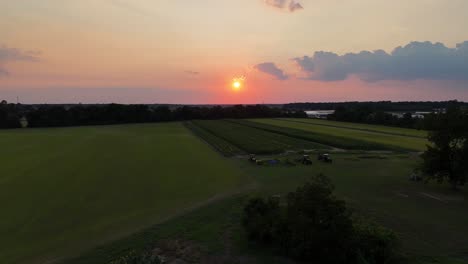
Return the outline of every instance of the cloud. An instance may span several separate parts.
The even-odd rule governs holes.
[[[1,46],[0,47],[0,64],[1,62],[14,61],[37,61],[40,59],[37,57],[38,53],[37,52],[29,51],[22,51],[18,49],[13,48],[9,48],[3,45]]]
[[[185,73],[192,75],[199,75],[200,73],[201,72],[189,70],[186,70]]]
[[[421,42],[412,42],[405,46],[396,47],[390,54],[382,50],[370,51],[364,51],[357,53],[349,53],[344,55],[340,55],[330,52],[319,51],[314,53],[313,57],[305,56],[292,59],[306,75],[306,79],[326,81],[338,81],[347,79],[351,75],[356,75],[361,79],[368,82],[372,82],[384,80],[415,80],[419,79],[430,80],[457,80],[468,81],[468,41],[458,44],[453,48],[449,48],[441,43]]]
[[[7,71],[4,69],[0,68],[0,77],[4,76],[8,76],[9,75],[8,71]]]
[[[34,62],[39,61],[38,54],[38,52],[28,51],[22,51],[18,49],[12,48],[7,47],[1,44],[0,49],[0,76],[5,76],[9,75],[8,71],[5,69],[5,65],[10,62],[19,61],[27,61]]]
[[[290,77],[288,75],[284,73],[284,71],[280,69],[273,63],[269,62],[264,62],[266,63],[261,63],[254,66],[254,68],[261,72],[271,75],[280,80],[286,80]]]
[[[265,0],[264,2],[268,5],[273,7],[281,9],[290,11],[291,12],[297,11],[303,9],[303,6],[298,2],[294,0]]]
[[[292,12],[303,9],[303,6],[298,2],[291,1],[289,5],[289,11]]]

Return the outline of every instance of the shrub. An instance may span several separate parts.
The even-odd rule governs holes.
[[[396,234],[391,230],[378,225],[375,223],[363,220],[357,220],[354,225],[356,238],[355,243],[357,250],[358,257],[366,260],[365,263],[372,264],[383,264],[390,263],[395,260],[396,250],[398,246],[398,242]]]

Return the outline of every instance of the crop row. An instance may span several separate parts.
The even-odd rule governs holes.
[[[227,120],[202,121],[198,120],[191,123],[202,129],[244,151],[249,153],[262,154],[280,153],[288,150],[309,149],[323,149],[329,147],[309,141],[274,132],[264,130]],[[210,141],[216,138],[207,136],[204,139],[214,145],[217,143]]]
[[[364,138],[358,138],[348,137],[344,135],[340,136],[329,133],[324,133],[316,132],[311,129],[307,130],[288,127],[294,125],[291,121],[287,126],[274,125],[270,123],[281,120],[262,119],[253,121],[245,120],[231,120],[231,122],[270,132],[275,133],[294,138],[306,140],[338,148],[354,150],[410,150],[412,149],[407,147],[381,143],[368,140]]]
[[[184,122],[185,126],[190,129],[193,133],[208,143],[225,156],[227,157],[241,154],[246,154],[242,150],[220,137],[219,137],[212,133],[208,131],[198,124],[194,124],[194,122]]]

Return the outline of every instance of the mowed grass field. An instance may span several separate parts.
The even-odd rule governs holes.
[[[332,153],[333,164],[314,161],[312,166],[269,165],[259,166],[247,161],[245,154],[257,151],[271,154],[259,155],[260,159],[280,158],[294,160],[303,156],[298,153],[280,153],[286,150],[316,149],[320,151],[330,148],[312,140],[320,139],[328,142],[364,148],[385,147],[391,140],[396,141],[403,137],[409,139],[395,143],[387,149],[411,149],[423,138],[413,135],[403,136],[400,131],[362,130],[357,123],[352,128],[325,124],[303,124],[309,119],[299,120],[254,119],[241,120],[193,121],[189,123],[171,123],[47,129],[7,130],[0,131],[0,144],[3,150],[0,154],[0,203],[2,210],[0,221],[0,263],[32,263],[55,262],[84,264],[93,263],[107,264],[130,251],[148,248],[164,239],[187,240],[201,246],[205,252],[226,256],[245,256],[256,263],[285,263],[285,259],[278,259],[269,252],[254,247],[245,240],[240,226],[243,206],[249,198],[255,196],[284,195],[304,183],[313,175],[323,173],[331,178],[336,187],[336,195],[347,202],[356,213],[372,219],[396,231],[402,242],[402,251],[411,263],[468,263],[468,229],[467,190],[453,192],[448,185],[416,183],[407,179],[420,160],[414,152],[387,152],[343,151]],[[365,133],[377,134],[377,140]]]
[[[427,139],[421,136],[420,131],[415,130],[419,136],[415,137],[415,132],[401,129],[398,129],[399,133],[397,135],[394,128],[388,128],[388,131],[381,127],[371,130],[367,128],[357,129],[360,125],[355,123],[353,128],[343,126],[339,127],[336,122],[329,125],[325,125],[327,121],[321,121],[319,125],[316,120],[302,119],[299,123],[297,119],[252,119],[251,121],[256,122],[260,124],[280,127],[305,131],[319,136],[332,138],[335,137],[340,140],[346,142],[347,139],[350,143],[354,140],[371,144],[367,149],[376,148],[375,144],[382,146],[383,148],[408,150],[413,151],[421,151],[425,150],[428,143]],[[408,132],[408,136],[401,135]],[[366,145],[361,143],[362,146]]]
[[[86,250],[121,237],[205,203],[210,199],[215,199],[236,191],[248,181],[244,173],[217,153],[193,134],[180,123],[152,124],[62,128],[15,130],[4,130],[0,131],[0,238],[0,263],[47,263],[75,255]]]
[[[279,120],[283,120],[287,121],[305,123],[310,124],[327,126],[331,127],[351,129],[365,131],[374,132],[378,132],[388,134],[408,136],[424,138],[427,138],[427,131],[421,130],[403,128],[386,126],[356,123],[335,121],[319,119],[305,118],[276,118]]]
[[[241,256],[245,263],[291,263],[247,242],[241,226],[242,208],[250,197],[277,195],[283,196],[308,181],[312,176],[321,173],[331,178],[336,188],[336,196],[344,200],[358,215],[367,217],[395,231],[400,238],[402,255],[412,264],[442,264],[467,263],[468,228],[467,191],[452,192],[448,185],[416,183],[408,180],[408,176],[419,161],[418,157],[412,154],[385,154],[374,156],[367,154],[354,154],[342,152],[331,155],[335,161],[331,164],[314,161],[312,166],[299,165],[291,167],[282,165],[270,166],[258,166],[249,162],[244,158],[234,158],[228,159],[245,173],[251,175],[256,187],[248,193],[214,203],[193,212],[148,229],[143,232],[92,251],[66,263],[70,264],[109,263],[119,255],[131,250],[139,250],[158,243],[159,240],[172,239],[192,241],[211,254]],[[300,154],[289,154],[290,159],[299,158]],[[261,158],[275,157],[272,155]]]
[[[411,154],[387,154],[381,155],[338,153],[334,153],[332,165],[314,160],[312,166],[253,166],[247,162],[239,161],[241,167],[250,174],[254,175],[266,194],[283,194],[305,182],[313,175],[323,173],[331,178],[336,188],[336,194],[339,198],[344,199],[357,214],[366,216],[395,231],[400,238],[403,252],[412,259],[418,259],[422,256],[453,256],[462,255],[468,257],[467,247],[468,243],[468,210],[467,190],[462,189],[455,192],[451,190],[449,184],[444,184],[416,182],[409,181],[409,176],[420,160],[418,156]]]

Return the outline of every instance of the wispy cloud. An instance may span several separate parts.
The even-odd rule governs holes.
[[[10,62],[19,61],[24,61],[35,62],[39,61],[39,52],[33,51],[24,51],[14,48],[10,48],[4,45],[0,45],[0,76],[6,76],[10,73],[6,70],[5,65]]]
[[[289,12],[294,12],[303,9],[303,8],[302,4],[297,1],[293,0],[264,0],[265,3],[270,6],[281,9],[291,11]]]
[[[0,77],[4,76],[8,76],[10,74],[4,69],[0,68]]]
[[[274,63],[270,62],[264,62],[266,63],[261,63],[254,66],[254,68],[261,72],[262,72],[275,77],[276,79],[281,80],[287,80],[289,77],[284,71],[277,67]]]
[[[192,75],[199,75],[200,73],[201,72],[189,70],[186,70],[185,73]]]

